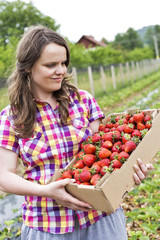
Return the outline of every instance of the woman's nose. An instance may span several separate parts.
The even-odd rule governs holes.
[[[56,69],[56,73],[59,74],[63,74],[65,71],[65,67],[61,65],[58,65]]]

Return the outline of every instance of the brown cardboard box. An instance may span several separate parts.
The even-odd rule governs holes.
[[[160,148],[160,115],[159,110],[147,110],[143,111],[153,116],[153,122],[152,127],[127,160],[122,166],[119,170],[115,171],[110,174],[105,174],[103,178],[99,182],[96,186],[89,186],[73,184],[68,184],[66,187],[67,191],[77,198],[90,204],[97,210],[104,211],[110,213],[114,212],[119,206],[128,192],[132,190],[135,184],[133,179],[133,175],[134,171],[133,166],[137,161],[139,157],[145,164],[151,162],[154,157]],[[74,158],[73,161],[66,167],[68,168],[74,164],[75,160]],[[132,113],[135,109],[126,111]],[[121,115],[125,113],[118,113],[115,115]],[[60,174],[54,176],[56,179]],[[108,116],[104,121],[108,120]]]

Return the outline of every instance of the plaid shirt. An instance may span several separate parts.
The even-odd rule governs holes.
[[[53,176],[55,169],[62,169],[68,164],[79,151],[81,142],[85,140],[87,136],[92,134],[90,123],[94,120],[105,117],[93,97],[88,92],[80,90],[81,99],[80,103],[74,93],[70,96],[69,113],[69,119],[73,124],[60,126],[60,116],[57,110],[57,107],[53,110],[49,104],[45,102],[36,101],[37,108],[35,128],[32,137],[25,139],[17,137],[14,131],[13,123],[13,118],[9,113],[10,106],[8,106],[1,112],[0,119],[0,145],[17,153],[19,157],[24,162],[25,170],[23,177],[27,180],[39,184],[46,184],[49,179]],[[89,226],[107,214],[99,211],[91,210],[89,212],[75,211],[72,210],[57,204],[53,199],[35,196],[26,196],[24,204],[22,206],[23,217],[25,225],[26,225],[37,230],[49,232],[55,234],[61,234],[74,231],[74,221],[75,213],[78,217],[80,226],[81,229]]]

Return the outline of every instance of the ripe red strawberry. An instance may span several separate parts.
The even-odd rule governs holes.
[[[81,185],[92,185],[88,182],[82,182]]]
[[[56,179],[56,181],[63,180],[63,179],[64,178],[60,177]]]
[[[113,146],[112,142],[107,140],[108,141],[104,141],[102,144],[103,149],[104,148],[108,148],[109,149]]]
[[[75,168],[79,168],[80,169],[84,168],[85,165],[82,159],[78,160],[75,164],[74,163],[72,167]]]
[[[139,113],[135,113],[133,116],[133,118],[134,122],[138,123],[142,123],[144,118],[144,114],[141,112]]]
[[[151,116],[147,114],[147,115],[144,116],[144,120],[142,121],[146,122],[151,120]]]
[[[111,155],[111,151],[106,148],[101,148],[98,154],[99,158],[102,159],[107,158]]]
[[[99,131],[105,131],[103,130],[107,127],[103,124],[100,124],[98,130]]]
[[[137,136],[137,137],[141,138],[141,132],[139,130],[135,129],[135,131],[134,129],[131,135],[133,138],[133,136]]]
[[[86,144],[84,147],[84,152],[87,154],[94,154],[96,150],[96,147],[92,144]]]
[[[107,122],[105,126],[107,127],[105,128],[112,128],[114,126],[113,123],[109,122]]]
[[[101,176],[98,174],[96,174],[92,176],[90,181],[91,185],[96,185],[99,180],[101,179]]]
[[[131,135],[126,133],[122,136],[122,142],[125,143],[130,140],[131,140]]]
[[[123,125],[119,125],[117,128],[118,131],[120,132],[124,132],[126,124],[121,124]]]
[[[141,130],[145,129],[145,125],[144,124],[139,122],[138,124],[137,122],[137,129],[140,130]]]
[[[117,144],[113,146],[111,150],[111,152],[116,152],[120,153],[121,151],[121,145]]]
[[[112,138],[114,142],[119,141],[121,138],[121,134],[118,130],[114,130],[116,131],[113,131],[113,135]]]
[[[93,144],[101,140],[101,135],[100,137],[99,133],[95,133],[92,137],[92,140]]]
[[[133,124],[134,122],[133,117],[131,117],[128,122]]]
[[[91,178],[91,173],[87,170],[85,170],[81,172],[80,175],[80,181],[83,182],[89,182]]]
[[[115,159],[118,159],[118,154],[119,156],[118,152],[113,152],[112,154],[111,152],[110,159],[111,161]]]
[[[84,151],[80,151],[76,156],[76,160],[82,159],[83,154],[84,156]]]
[[[102,139],[106,141],[111,141],[112,142],[113,133],[112,132],[108,132],[102,135]]]
[[[152,125],[152,122],[151,121],[147,121],[145,124],[145,128],[150,129]]]
[[[121,152],[120,152],[118,156],[118,160],[122,163],[126,161],[127,159],[128,157],[129,159],[129,154],[127,152],[123,151]]]
[[[80,181],[80,175],[81,171],[78,169],[77,168],[74,172],[74,175],[73,176],[76,181]]]
[[[65,169],[62,173],[62,176],[61,176],[63,179],[68,178],[72,178],[72,170],[70,169],[66,170]]]
[[[98,164],[101,168],[105,166],[109,166],[111,162],[112,161],[108,158],[105,158],[101,160],[98,162]]]
[[[96,156],[92,154],[87,154],[83,156],[83,160],[86,166],[90,167],[96,160]]]
[[[125,144],[124,149],[125,147],[125,152],[130,153],[134,150],[135,150],[136,146],[135,141],[134,143],[131,139],[129,142],[128,140]]]
[[[101,168],[97,162],[97,165],[95,161],[95,164],[93,164],[90,170],[91,172],[91,174],[95,174],[100,172]]]
[[[112,166],[114,168],[119,168],[123,165],[122,164],[119,160],[115,159],[114,161],[113,159]]]
[[[130,123],[131,124],[126,124],[124,131],[126,133],[132,133],[134,129],[134,125]]]
[[[106,173],[107,171],[108,173],[109,167],[107,166],[105,166],[101,168],[100,172],[103,177]]]

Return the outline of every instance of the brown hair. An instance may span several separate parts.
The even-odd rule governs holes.
[[[9,97],[11,106],[11,110],[14,118],[14,125],[17,133],[21,135],[22,138],[30,137],[33,131],[36,118],[36,104],[34,100],[33,101],[33,96],[28,84],[29,76],[25,69],[31,69],[37,60],[40,58],[43,48],[50,43],[55,43],[61,46],[64,46],[66,50],[67,56],[66,66],[70,65],[69,64],[70,58],[70,54],[67,42],[65,40],[62,36],[50,29],[40,25],[38,26],[31,26],[28,30],[23,36],[18,46],[17,51],[17,60],[16,67],[12,74],[9,78]],[[68,109],[69,101],[69,95],[71,91],[75,91],[80,101],[80,96],[78,90],[75,86],[70,83],[71,78],[71,74],[66,74],[62,82],[61,89],[53,93],[56,99],[59,104],[58,106],[58,110],[61,116],[61,123],[67,124],[67,119],[69,115]]]

